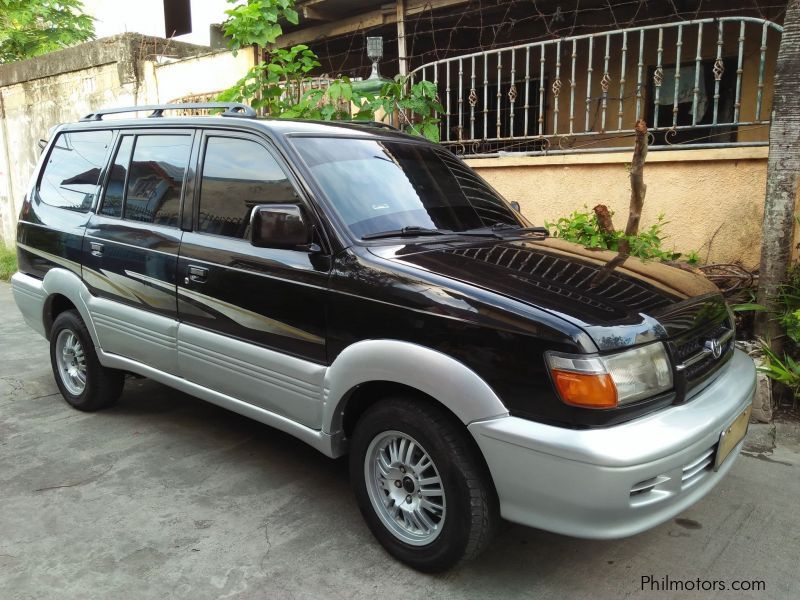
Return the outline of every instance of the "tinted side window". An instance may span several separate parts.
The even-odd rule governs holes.
[[[281,203],[297,203],[299,199],[292,185],[276,160],[264,147],[253,141],[232,138],[210,137],[207,142],[203,168],[200,194],[198,231],[246,239],[249,235],[250,218],[253,207],[260,204]]]
[[[100,173],[106,162],[106,157],[112,138],[112,131],[81,131],[60,133],[53,146],[38,186],[39,195],[42,201],[50,205],[85,212],[91,209],[97,190]]]
[[[134,136],[124,136],[121,141],[114,160],[111,167],[100,212],[102,214],[114,217],[121,217],[125,183],[127,172],[129,165],[131,152],[133,145]]]
[[[190,135],[144,135],[137,137],[131,162],[124,205],[124,218],[139,221],[163,225],[179,226],[181,191],[189,159],[192,139]]]

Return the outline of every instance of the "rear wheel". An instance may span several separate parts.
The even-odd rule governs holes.
[[[394,397],[380,402],[367,410],[356,425],[350,456],[351,477],[361,512],[375,537],[396,558],[417,569],[429,572],[442,571],[479,554],[490,541],[499,520],[496,495],[486,468],[463,426],[442,409],[410,397]]]
[[[71,406],[84,411],[98,410],[114,404],[121,394],[124,383],[124,372],[104,367],[99,363],[92,340],[86,327],[78,312],[73,309],[59,313],[53,324],[50,339],[50,351],[51,363],[56,382],[63,397]]]

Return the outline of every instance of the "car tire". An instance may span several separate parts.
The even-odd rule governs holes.
[[[365,411],[356,425],[352,441],[350,459],[351,480],[360,510],[374,536],[391,555],[415,569],[426,572],[441,572],[478,555],[492,539],[499,522],[498,500],[488,469],[464,426],[443,408],[410,396],[398,396],[382,400]]]
[[[50,334],[50,353],[51,363],[56,383],[64,399],[74,408],[84,411],[95,411],[113,405],[121,395],[124,384],[124,372],[104,367],[99,362],[91,337],[85,324],[77,311],[69,310],[59,314],[53,324]]]

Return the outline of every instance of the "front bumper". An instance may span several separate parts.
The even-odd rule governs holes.
[[[751,403],[755,388],[755,368],[752,360],[738,349],[714,381],[690,401],[626,423],[603,429],[575,430],[542,424],[510,416],[472,423],[469,429],[482,451],[493,477],[500,501],[502,517],[514,522],[572,536],[599,539],[625,537],[651,528],[677,515],[708,493],[731,468],[741,448],[741,441],[717,470],[713,470],[716,447],[721,434]]]

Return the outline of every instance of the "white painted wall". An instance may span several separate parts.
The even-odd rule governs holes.
[[[128,0],[83,0],[86,13],[94,17],[96,34],[98,38],[129,32],[133,32],[162,37],[166,36],[163,9],[163,0],[136,0],[132,2]],[[209,25],[223,22],[226,18],[224,11],[232,6],[225,0],[191,0],[192,33],[175,37],[180,41],[203,45],[210,45]]]

